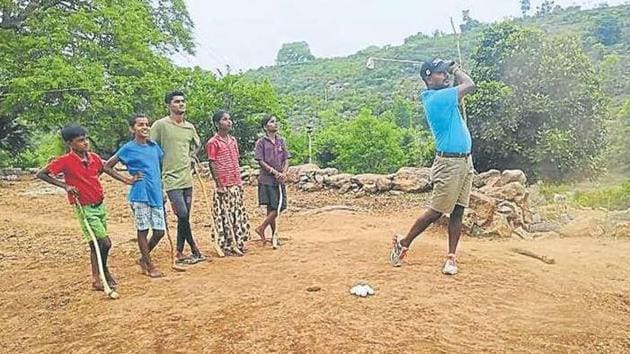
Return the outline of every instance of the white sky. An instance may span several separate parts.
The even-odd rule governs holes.
[[[473,18],[486,22],[520,16],[520,0],[515,0],[291,0],[185,0],[195,25],[196,56],[175,55],[174,60],[179,66],[199,66],[207,70],[224,69],[227,63],[234,69],[249,69],[273,64],[277,53],[284,42],[306,41],[315,57],[347,56],[371,45],[400,45],[406,37],[421,32],[430,34],[437,29],[451,33],[449,18],[451,15],[457,25],[461,20],[461,10],[469,9]],[[628,0],[556,0],[555,3],[565,7],[579,4],[584,8],[594,7],[603,2],[613,5],[628,3]],[[543,0],[531,0],[531,13]]]

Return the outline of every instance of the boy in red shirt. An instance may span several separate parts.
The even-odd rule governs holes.
[[[216,189],[213,197],[213,207],[212,211],[214,222],[213,238],[218,241],[219,245],[226,255],[242,255],[246,249],[244,243],[250,239],[250,227],[243,200],[243,191],[240,173],[238,142],[229,132],[233,126],[229,113],[220,110],[212,116],[217,132],[208,142],[206,146],[211,173],[216,185]]]
[[[105,206],[103,204],[104,195],[102,186],[98,177],[104,172],[116,179],[130,185],[142,177],[139,176],[123,176],[111,168],[105,167],[99,155],[89,151],[89,145],[87,131],[82,127],[76,124],[71,124],[64,127],[61,132],[62,138],[70,146],[70,152],[55,159],[37,173],[37,177],[49,183],[62,188],[68,193],[68,200],[71,204],[80,203],[84,211],[88,223],[94,233],[98,243],[103,265],[104,274],[110,287],[115,289],[116,281],[110,272],[107,265],[107,257],[112,244],[107,234]],[[103,290],[103,285],[100,280],[95,248],[81,216],[76,213],[85,239],[88,243],[91,251],[90,255],[91,261],[92,285],[95,290]],[[63,172],[64,181],[57,180],[55,176]]]

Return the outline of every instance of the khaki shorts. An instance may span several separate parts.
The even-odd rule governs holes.
[[[474,169],[471,156],[458,158],[444,157],[436,156],[431,171],[431,178],[433,185],[433,193],[430,208],[444,214],[450,214],[456,205],[468,207],[472,185]]]

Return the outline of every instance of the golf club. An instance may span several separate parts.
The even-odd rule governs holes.
[[[165,229],[165,233],[167,237],[170,246],[171,264],[171,268],[176,271],[182,272],[186,271],[186,269],[176,264],[176,260],[175,255],[173,242],[169,232],[169,228],[167,218],[166,208],[164,206],[164,213]]]
[[[119,298],[119,294],[115,290],[111,289],[105,277],[103,263],[101,257],[100,248],[97,240],[94,234],[92,229],[89,224],[86,216],[82,207],[77,198],[75,198],[75,202],[74,204],[87,230],[95,249],[95,254],[96,252],[99,274],[99,275],[105,294],[111,299],[115,299]]]
[[[375,61],[393,62],[398,63],[417,65],[421,65],[424,63],[421,61],[412,60],[394,59],[383,58],[373,57],[369,57],[367,60],[366,64],[366,68],[371,70],[375,68]]]
[[[279,245],[277,231],[278,228],[277,223],[279,217],[280,217],[282,206],[283,201],[282,184],[278,183],[279,200],[278,205],[276,222],[276,226],[272,235],[272,248],[276,250]]]

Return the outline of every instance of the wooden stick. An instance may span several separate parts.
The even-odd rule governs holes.
[[[513,248],[512,251],[519,254],[537,259],[547,264],[555,264],[555,260],[552,258],[543,255],[539,255],[533,252],[526,250],[517,248]]]

